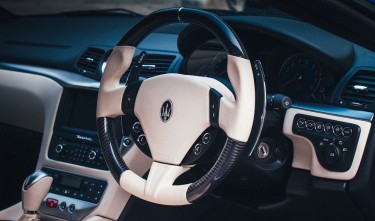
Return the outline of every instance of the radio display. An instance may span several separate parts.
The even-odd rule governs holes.
[[[80,187],[82,183],[82,178],[76,177],[66,176],[62,176],[59,181],[59,185],[72,188],[75,189],[80,189]]]
[[[96,109],[97,97],[95,93],[83,92],[80,91],[80,93],[77,93],[71,113],[70,118],[68,122],[68,126],[79,129],[82,129],[96,132]]]

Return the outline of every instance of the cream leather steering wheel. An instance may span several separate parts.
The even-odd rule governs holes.
[[[151,202],[167,205],[185,205],[193,202],[213,190],[233,167],[248,141],[254,120],[255,102],[256,97],[252,67],[242,43],[232,29],[214,14],[200,10],[183,8],[175,8],[158,11],[147,16],[128,32],[114,49],[108,61],[100,86],[97,109],[97,123],[100,142],[106,162],[113,176],[123,189],[138,197]],[[210,78],[169,73],[157,76],[138,82],[121,86],[119,82],[121,77],[129,67],[135,52],[136,47],[151,31],[160,26],[175,22],[187,22],[196,24],[206,28],[216,36],[222,44],[228,54],[228,76],[234,90],[235,95],[225,86],[217,80]],[[115,137],[114,118],[126,114],[133,115],[138,118],[144,132],[153,160],[147,179],[143,179],[128,168],[119,151],[119,147]],[[204,131],[210,127],[219,128],[225,132],[228,138],[217,160],[213,166],[203,177],[192,183],[181,185],[174,185],[174,181],[182,174],[190,169],[192,165],[184,165],[183,160],[193,152],[194,144]]]

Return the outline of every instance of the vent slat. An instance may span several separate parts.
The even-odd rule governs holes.
[[[144,65],[154,65],[155,67],[155,69],[142,69],[140,74],[153,75],[157,75],[166,73],[170,67],[176,56],[171,55],[151,54],[149,55],[148,55],[144,63]],[[132,68],[134,64],[134,58],[129,68],[125,74],[128,74]]]
[[[374,103],[375,99],[375,72],[361,70],[356,73],[349,82],[346,87],[343,93],[342,99],[351,102],[356,102],[364,104],[370,104]],[[357,91],[353,90],[353,86],[355,86],[356,85],[367,86],[367,91],[365,92]]]
[[[100,60],[101,60],[105,53],[105,51],[101,49],[97,48],[88,48],[81,56],[78,60],[76,66],[80,71],[82,73],[95,74],[96,70],[97,71]]]

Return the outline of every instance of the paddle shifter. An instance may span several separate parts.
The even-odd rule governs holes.
[[[32,174],[25,179],[22,189],[22,206],[24,213],[18,221],[39,221],[40,219],[38,215],[37,216],[37,211],[42,202],[42,201],[49,191],[53,180],[53,178],[45,173],[41,171],[37,171]]]

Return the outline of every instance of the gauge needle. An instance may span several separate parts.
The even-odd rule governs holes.
[[[290,80],[286,82],[281,85],[280,86],[280,87],[284,87],[292,83],[297,80],[301,80],[302,79],[302,75],[298,74],[298,77],[297,78],[293,78]]]

